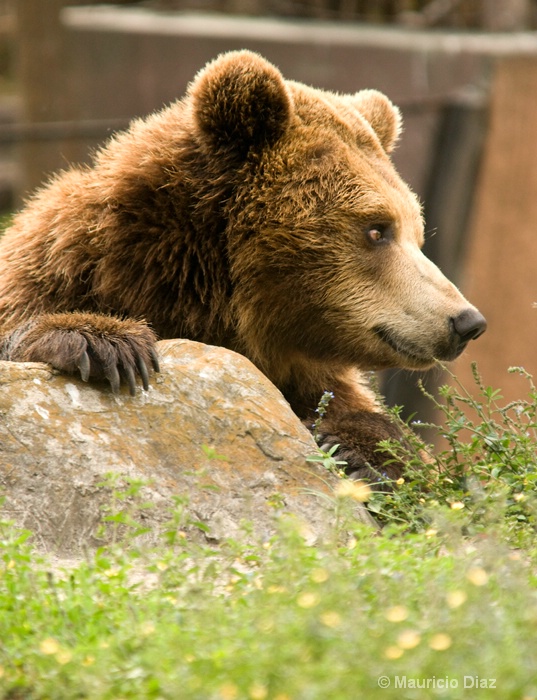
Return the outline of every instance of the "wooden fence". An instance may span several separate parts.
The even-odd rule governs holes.
[[[537,0],[146,0],[143,6],[166,10],[216,12],[262,16],[272,16],[329,20],[400,24],[421,27],[451,27],[465,29],[479,29],[491,31],[511,31],[537,29]],[[103,0],[70,0],[69,5],[98,4]],[[115,4],[132,5],[138,4],[136,0],[115,0]],[[18,0],[0,0],[0,13],[2,4],[14,3]]]
[[[271,16],[410,25],[420,27],[447,27],[493,31],[537,30],[537,0],[146,0],[144,6],[165,11],[194,11],[261,16]],[[15,26],[14,17],[18,0],[0,0],[0,36],[13,31]],[[101,4],[103,0],[65,0],[64,5],[84,5]],[[139,5],[139,0],[114,0],[117,5]],[[39,13],[42,17],[51,11],[48,7]]]

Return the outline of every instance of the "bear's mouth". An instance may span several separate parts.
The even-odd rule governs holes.
[[[407,338],[402,337],[387,326],[377,326],[372,329],[379,339],[389,346],[395,353],[404,358],[415,368],[422,368],[432,365],[436,360],[445,361],[451,361],[455,359],[462,353],[468,342],[446,343],[438,343],[432,353],[425,354],[423,348]]]

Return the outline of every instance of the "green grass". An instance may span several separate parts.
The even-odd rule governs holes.
[[[12,223],[14,214],[10,212],[0,212],[0,238],[5,231]]]
[[[351,517],[352,494],[334,498],[335,526],[327,541],[311,545],[302,538],[300,523],[282,517],[278,533],[269,541],[244,543],[230,540],[216,547],[198,544],[183,537],[183,504],[179,501],[160,546],[150,550],[137,546],[138,527],[134,519],[137,485],[127,484],[128,500],[121,497],[121,482],[116,481],[116,513],[108,511],[106,527],[129,529],[128,545],[117,543],[93,553],[74,565],[60,570],[31,549],[27,534],[4,522],[0,529],[0,696],[9,699],[150,698],[213,700],[352,700],[356,698],[493,698],[525,700],[537,697],[537,593],[534,490],[537,444],[535,438],[536,395],[529,377],[529,399],[505,409],[498,394],[483,385],[476,373],[481,396],[475,401],[459,387],[441,390],[448,448],[425,465],[412,452],[408,476],[389,494],[374,494],[370,504],[386,527],[378,535]],[[428,449],[416,441],[414,448]]]

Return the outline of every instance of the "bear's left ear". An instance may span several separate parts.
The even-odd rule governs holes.
[[[399,109],[382,93],[375,90],[361,90],[351,97],[351,101],[353,105],[367,121],[371,126],[375,132],[382,146],[387,153],[391,153],[398,140],[402,127],[402,119]]]
[[[224,149],[243,158],[251,148],[261,148],[274,143],[288,128],[292,112],[292,100],[281,73],[270,63],[257,54],[249,51],[237,51],[223,54],[202,69],[189,88],[188,97],[192,103],[194,119],[205,140],[218,150]]]

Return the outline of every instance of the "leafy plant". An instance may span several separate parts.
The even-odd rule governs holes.
[[[382,443],[382,448],[407,463],[405,478],[393,484],[393,492],[385,494],[375,493],[368,506],[385,522],[399,521],[415,531],[426,528],[435,521],[441,508],[464,512],[467,533],[475,534],[494,524],[499,527],[513,544],[521,544],[525,538],[535,536],[537,520],[537,503],[535,492],[537,481],[537,393],[532,377],[520,367],[509,370],[521,374],[528,381],[528,399],[503,404],[501,393],[484,384],[474,364],[473,373],[476,391],[475,395],[464,388],[452,373],[451,383],[440,389],[438,398],[424,391],[444,417],[442,425],[434,427],[446,447],[438,451],[423,443],[415,433],[409,437],[413,447],[409,450],[392,441]]]
[[[311,455],[306,458],[306,461],[313,463],[319,463],[328,471],[343,478],[345,475],[343,468],[348,463],[342,460],[338,460],[336,454],[339,447],[339,444],[334,445],[326,451],[319,448],[318,453]]]
[[[323,420],[327,412],[330,402],[333,400],[334,396],[333,392],[329,391],[324,391],[315,410],[317,417],[312,426],[313,436],[317,444],[320,440],[320,435],[319,431]]]

